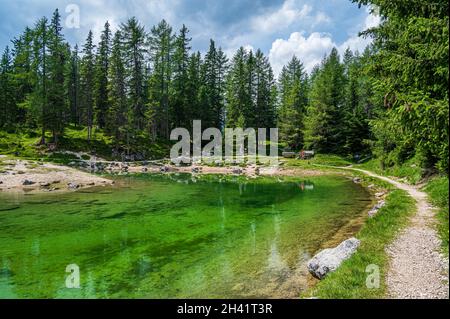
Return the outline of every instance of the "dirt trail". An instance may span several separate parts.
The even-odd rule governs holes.
[[[448,260],[440,253],[441,241],[437,233],[435,226],[436,221],[435,216],[435,210],[428,201],[426,193],[419,190],[417,187],[399,182],[387,177],[381,176],[365,170],[354,168],[344,168],[361,172],[369,176],[375,177],[391,184],[400,189],[405,191],[416,200],[417,211],[412,217],[408,226],[403,230],[400,233],[391,245],[387,248],[387,252],[390,258],[390,266],[387,276],[388,298],[439,299],[449,298],[449,293]]]

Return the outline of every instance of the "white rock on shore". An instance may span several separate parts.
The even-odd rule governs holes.
[[[359,240],[355,238],[351,238],[346,240],[334,248],[330,248],[322,250],[317,254],[308,262],[307,267],[310,273],[315,277],[319,279],[323,279],[328,273],[336,270],[340,266],[342,262],[350,257],[354,253],[355,253],[360,244]]]

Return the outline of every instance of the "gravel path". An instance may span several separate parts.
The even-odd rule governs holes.
[[[448,273],[449,261],[440,253],[441,247],[441,241],[437,233],[435,226],[435,210],[429,203],[427,199],[427,194],[421,191],[414,186],[408,185],[383,176],[378,175],[368,171],[352,168],[354,170],[359,171],[367,175],[381,179],[409,193],[416,201],[417,210],[411,219],[409,224],[397,237],[391,245],[387,248],[387,252],[390,258],[390,266],[387,276],[388,298],[395,298],[426,299],[449,299],[449,278]]]

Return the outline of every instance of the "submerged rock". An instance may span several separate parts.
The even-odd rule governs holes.
[[[325,249],[321,251],[317,254],[308,262],[307,267],[310,273],[315,277],[319,279],[323,279],[329,272],[333,272],[340,266],[342,262],[350,257],[357,249],[360,244],[359,240],[355,238],[351,238],[346,240],[334,248]]]

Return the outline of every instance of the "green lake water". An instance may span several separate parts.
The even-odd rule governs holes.
[[[335,176],[322,176],[307,179],[281,178],[246,179],[242,177],[174,175],[140,175],[131,177],[117,177],[117,185],[61,194],[0,194],[0,298],[295,298],[313,283],[304,263],[316,252],[350,236],[359,229],[371,200],[367,191],[347,178]],[[80,273],[80,288],[70,289],[66,287],[66,267],[71,264],[78,265]]]

